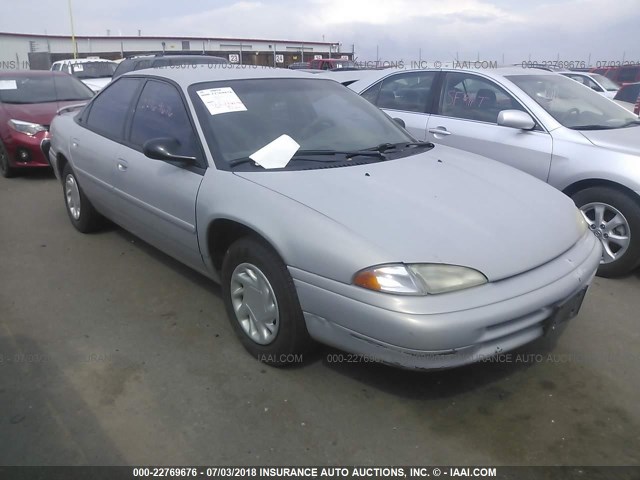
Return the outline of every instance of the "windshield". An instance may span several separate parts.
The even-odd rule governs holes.
[[[0,79],[0,100],[2,103],[21,104],[31,104],[62,101],[88,100],[93,96],[93,92],[81,82],[71,76],[59,74],[50,74],[52,75],[22,76],[2,76]]]
[[[378,144],[409,142],[415,141],[389,117],[367,101],[338,83],[330,80],[273,78],[214,82],[192,85],[189,90],[203,129],[215,157],[228,162],[249,156],[285,133],[300,145],[300,150],[325,150],[348,151],[375,148]],[[212,93],[218,94],[220,100],[215,104],[205,104],[201,97]]]
[[[598,74],[591,74],[590,76],[600,84],[605,90],[610,91],[618,91],[620,87],[619,85],[610,79],[602,75]]]
[[[566,127],[574,129],[608,129],[625,127],[635,123],[637,116],[619,106],[607,98],[562,75],[511,75],[506,77],[524,91],[560,123]]]
[[[117,66],[116,62],[85,62],[81,63],[71,64],[72,73],[76,78],[83,79],[95,78],[112,77]]]
[[[350,61],[340,61],[338,62],[333,62],[333,68],[356,68],[357,66],[354,62]]]

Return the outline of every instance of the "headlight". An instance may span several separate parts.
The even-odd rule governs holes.
[[[28,135],[33,136],[42,131],[46,131],[45,127],[39,124],[13,119],[8,121],[8,125],[12,128],[17,131]]]
[[[353,283],[367,289],[388,293],[411,295],[418,295],[437,294],[459,290],[481,285],[487,282],[487,278],[479,271],[466,267],[452,265],[434,264],[391,264],[373,267],[360,271],[354,276]]]
[[[586,219],[584,214],[583,213],[580,209],[576,209],[576,220],[581,233],[584,234],[584,233],[588,228],[589,224]]]

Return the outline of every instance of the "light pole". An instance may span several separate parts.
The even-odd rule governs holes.
[[[68,0],[68,5],[70,21],[71,30],[71,34],[73,51],[73,58],[76,59],[77,57],[77,47],[75,39],[75,34],[73,18],[72,11],[71,0]]]

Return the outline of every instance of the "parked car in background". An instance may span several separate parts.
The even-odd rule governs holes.
[[[117,67],[113,76],[114,79],[127,72],[150,68],[178,68],[191,65],[220,65],[231,64],[228,60],[222,57],[198,54],[187,54],[183,52],[180,54],[174,54],[158,53],[154,54],[129,57],[120,62]]]
[[[636,168],[640,160],[640,122],[637,117],[608,99],[564,76],[548,71],[510,67],[487,70],[438,69],[409,71],[403,70],[374,72],[348,86],[392,116],[403,120],[409,132],[421,140],[454,147],[495,159],[524,171],[552,185],[570,196],[581,209],[592,230],[602,242],[604,252],[599,274],[603,276],[618,276],[631,272],[640,262],[640,169]]]
[[[602,75],[596,73],[568,71],[566,72],[558,72],[563,75],[577,81],[608,98],[613,98],[616,94],[620,87],[621,86],[610,79]]]
[[[50,157],[59,178],[69,219],[75,228],[83,233],[97,228],[101,214],[221,284],[223,298],[233,329],[253,357],[276,366],[298,361],[313,339],[377,361],[407,368],[444,368],[474,362],[512,349],[558,329],[576,314],[600,261],[601,247],[571,200],[537,179],[492,160],[448,147],[418,142],[378,109],[335,81],[286,69],[200,69],[172,69],[127,74],[114,81],[77,115],[63,113],[53,121]],[[542,236],[534,221],[540,221],[549,234]]]
[[[339,70],[345,69],[355,70],[359,68],[356,63],[350,60],[322,58],[323,59],[314,59],[309,62],[309,68],[313,69],[324,70]]]
[[[589,69],[589,73],[596,73],[601,75],[606,76],[607,72],[612,68],[610,67],[596,67],[598,68],[593,68]]]
[[[52,71],[68,73],[79,79],[95,92],[99,92],[106,85],[110,82],[116,69],[117,64],[112,61],[95,57],[61,60],[53,63],[50,69]]]
[[[309,69],[309,62],[293,62],[295,63],[291,63],[287,68],[296,70],[299,69]]]
[[[622,85],[626,83],[632,83],[640,81],[640,65],[626,65],[624,66],[610,68],[605,74],[607,78],[609,78],[619,84]]]
[[[623,85],[614,97],[614,101],[628,110],[631,111],[637,115],[640,115],[640,81],[635,83],[627,84]]]
[[[51,121],[61,107],[87,101],[93,96],[93,92],[79,80],[65,73],[29,70],[31,71],[0,71],[0,174],[4,177],[10,177],[21,170],[29,168],[50,167],[46,152],[48,147],[49,129]]]

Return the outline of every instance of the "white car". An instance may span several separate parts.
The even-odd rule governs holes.
[[[94,57],[88,57],[90,58],[60,60],[53,63],[50,69],[52,71],[60,71],[68,73],[79,79],[96,93],[106,86],[111,80],[118,64],[110,60]]]
[[[577,81],[608,98],[613,99],[620,87],[619,85],[610,79],[598,73],[582,72],[577,72],[572,71],[568,72],[559,72],[560,74]]]

